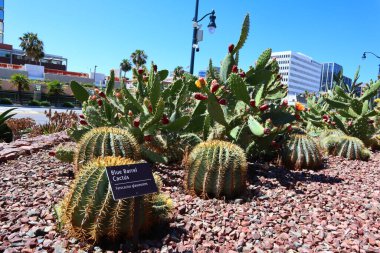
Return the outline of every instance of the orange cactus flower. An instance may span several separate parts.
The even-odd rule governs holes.
[[[302,104],[298,102],[296,102],[295,105],[295,109],[298,111],[304,111],[305,110],[305,106]]]
[[[206,86],[206,82],[204,78],[199,78],[195,83],[196,86],[200,89],[205,86]]]

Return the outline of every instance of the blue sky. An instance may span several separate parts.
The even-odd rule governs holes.
[[[149,63],[152,59],[159,67],[171,70],[180,65],[186,68],[190,62],[192,31],[192,19],[194,15],[195,0],[107,0],[66,0],[62,1],[42,0],[5,0],[5,43],[19,47],[19,37],[26,32],[36,32],[45,44],[45,52],[68,57],[68,69],[72,71],[87,72],[97,64],[97,72],[108,73],[110,69],[117,68],[123,58],[128,58],[135,49],[143,49],[148,55]],[[204,41],[200,42],[200,52],[195,55],[195,72],[206,68],[210,57],[217,64],[223,59],[230,43],[236,43],[240,33],[240,27],[246,13],[251,13],[251,30],[245,46],[241,51],[239,67],[246,68],[254,62],[263,50],[270,47],[275,51],[291,50],[301,52],[320,62],[336,62],[344,66],[345,75],[352,77],[358,65],[361,65],[361,80],[365,82],[376,78],[380,59],[370,56],[364,61],[360,58],[364,51],[372,51],[380,55],[380,37],[379,24],[380,0],[236,0],[232,1],[218,0],[200,0],[199,17],[215,8],[217,29],[213,36],[207,32],[208,17],[202,23],[204,29]]]

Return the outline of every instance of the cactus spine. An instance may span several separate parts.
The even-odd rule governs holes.
[[[301,169],[317,169],[321,167],[322,163],[321,155],[317,145],[312,138],[306,135],[300,134],[295,134],[290,137],[284,148],[283,157],[283,162],[286,167],[290,169],[300,170]]]
[[[368,160],[370,156],[370,152],[369,151],[361,140],[355,137],[347,136],[341,136],[337,137],[333,136],[328,139],[330,144],[329,153],[332,155],[344,157],[350,160],[364,160],[364,161]]]
[[[185,160],[185,169],[186,173],[185,180],[187,190],[192,193],[200,196],[206,198],[226,196],[228,198],[232,198],[240,194],[244,191],[246,185],[247,169],[247,164],[244,151],[236,145],[228,142],[216,140],[203,142],[196,146]]]
[[[169,211],[171,204],[171,200],[161,194],[150,194],[143,196],[141,201],[137,201],[136,198],[132,198],[115,201],[113,199],[107,176],[105,170],[106,166],[116,166],[137,163],[127,158],[115,157],[105,157],[96,159],[84,166],[73,183],[71,189],[61,204],[61,219],[68,230],[70,235],[78,238],[95,242],[117,242],[123,240],[130,239],[133,235],[135,229],[133,225],[135,216],[139,214],[138,225],[140,233],[148,232],[156,224],[166,217]]]
[[[77,148],[74,158],[75,171],[78,171],[81,167],[94,158],[98,157],[113,156],[119,156],[129,158],[136,160],[140,160],[140,148],[137,142],[133,136],[126,130],[116,128],[102,127],[93,129],[82,137],[80,142],[78,143]]]

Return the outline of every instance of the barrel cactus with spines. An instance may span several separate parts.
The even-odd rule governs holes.
[[[283,150],[282,159],[285,166],[290,169],[300,170],[301,169],[319,169],[322,165],[322,157],[319,149],[317,145],[313,139],[307,135],[300,134],[296,134],[291,136],[285,145]]]
[[[370,154],[369,150],[365,147],[364,143],[359,139],[355,137],[347,136],[338,136],[340,137],[330,139],[330,145],[329,154],[336,156],[339,156],[344,157],[350,160],[362,160],[366,161],[370,158]]]
[[[219,198],[223,196],[227,198],[232,198],[237,196],[245,190],[247,173],[247,165],[245,153],[241,148],[234,144],[228,142],[216,140],[199,143],[184,160],[186,174],[185,179],[185,184],[187,189],[190,193],[195,194],[204,198]]]
[[[102,127],[93,129],[84,135],[81,140],[78,144],[74,159],[75,170],[77,171],[84,165],[91,160],[97,157],[113,156],[117,156],[129,158],[136,160],[140,160],[140,147],[134,137],[129,131],[117,128]]]
[[[326,129],[328,130],[324,130],[319,136],[319,141],[320,147],[324,150],[328,151],[331,147],[331,140],[341,136],[345,136],[345,133],[338,129]]]
[[[132,237],[135,232],[142,234],[147,233],[156,225],[166,219],[171,207],[171,199],[160,193],[149,194],[138,198],[131,198],[114,201],[105,167],[131,164],[138,163],[128,158],[114,157],[100,157],[85,165],[81,170],[73,183],[69,192],[65,197],[59,208],[60,212],[60,219],[68,231],[69,235],[83,240],[89,240],[95,243],[102,243],[106,244],[111,243],[124,242]],[[134,218],[138,214],[138,224],[134,224]]]

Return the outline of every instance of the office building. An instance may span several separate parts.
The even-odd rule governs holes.
[[[324,91],[325,92],[332,89],[334,84],[334,76],[340,75],[338,74],[343,71],[343,67],[340,65],[336,63],[323,63],[322,66],[322,71],[321,80],[320,91]],[[350,87],[351,87],[352,83],[352,79],[349,78],[345,76],[343,76],[343,82]]]
[[[282,77],[282,83],[288,85],[288,95],[296,95],[304,93],[306,91],[310,93],[318,93],[320,86],[321,71],[322,65],[314,60],[310,57],[298,52],[288,51],[281,52],[272,52],[272,58],[276,58],[280,68],[280,73]]]

